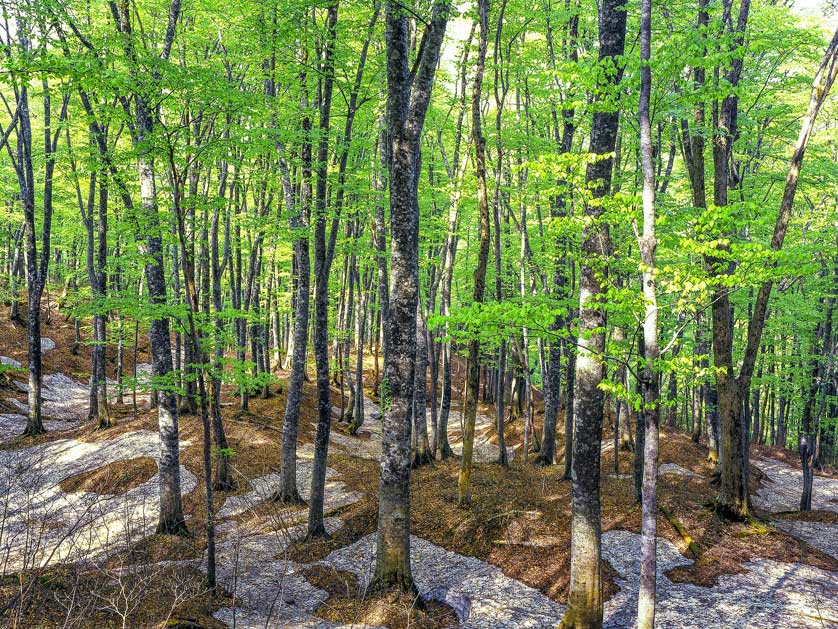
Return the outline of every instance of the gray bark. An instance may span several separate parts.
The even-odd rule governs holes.
[[[397,588],[415,593],[410,566],[410,468],[411,414],[415,373],[416,321],[418,298],[418,186],[421,133],[430,100],[434,77],[446,28],[449,9],[448,3],[435,2],[425,33],[415,73],[410,72],[408,15],[400,6],[386,2],[387,93],[387,122],[390,187],[391,235],[391,289],[388,319],[385,326],[385,372],[382,387],[382,406],[384,410],[376,563],[372,588]]]
[[[600,275],[606,272],[607,257],[612,253],[608,224],[597,221],[582,234],[578,346],[575,370],[575,397],[572,463],[571,573],[567,608],[560,626],[564,629],[598,628],[602,626],[603,606],[600,566],[601,546],[600,499],[600,444],[604,406],[603,392],[598,388],[604,376],[603,354],[605,347],[606,318],[604,309],[593,301],[608,288]],[[586,181],[595,200],[609,195],[619,117],[618,111],[605,108],[594,112],[589,151],[598,158],[587,166]],[[625,0],[603,0],[599,13],[599,60],[611,63],[624,53],[626,16]],[[602,213],[601,204],[590,203],[585,206],[585,214],[598,220]],[[621,79],[622,71],[609,75],[609,85],[603,85],[603,89],[613,88]]]

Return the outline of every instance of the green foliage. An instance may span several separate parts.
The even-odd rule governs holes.
[[[64,316],[82,320],[82,344],[91,344],[89,322],[94,314],[109,316],[108,352],[120,337],[126,352],[154,320],[166,319],[184,343],[191,313],[208,364],[195,363],[148,385],[183,393],[201,371],[241,393],[270,383],[270,371],[258,370],[249,342],[254,331],[268,339],[276,325],[284,356],[295,310],[294,242],[307,237],[314,252],[314,202],[318,143],[327,148],[325,214],[328,238],[335,234],[335,260],[329,282],[329,340],[357,343],[357,321],[347,320],[348,288],[361,282],[352,297],[354,312],[366,312],[366,343],[377,333],[379,259],[391,260],[375,248],[376,212],[382,208],[385,241],[390,227],[384,149],[386,78],[383,21],[370,25],[375,5],[351,0],[339,6],[331,128],[319,129],[326,5],[292,0],[246,0],[231,5],[199,0],[185,4],[169,60],[160,59],[168,6],[163,0],[132,4],[137,59],[128,59],[106,1],[20,2],[7,10],[31,31],[30,41],[4,41],[0,91],[9,107],[0,116],[3,132],[22,86],[29,89],[38,246],[42,247],[45,103],[48,86],[54,126],[64,97],[68,119],[56,136],[50,288]],[[486,303],[471,303],[478,225],[470,113],[476,37],[466,47],[475,10],[465,5],[452,20],[425,128],[418,195],[420,218],[420,300],[435,341],[452,341],[458,351],[479,340],[482,362],[493,365],[501,341],[527,346],[510,355],[510,370],[521,370],[525,358],[537,383],[551,344],[561,343],[563,365],[575,347],[581,236],[595,225],[608,227],[612,250],[606,259],[587,260],[607,287],[601,304],[607,315],[607,372],[612,379],[621,365],[634,374],[644,367],[637,348],[645,310],[636,232],[641,219],[638,127],[639,54],[630,46],[618,61],[598,62],[596,2],[507,3],[502,21],[495,3],[482,101],[491,211],[498,211],[499,270],[489,263]],[[733,311],[735,364],[742,360],[749,311],[759,287],[770,280],[775,286],[755,384],[785,397],[798,414],[811,377],[810,358],[824,353],[813,340],[835,290],[830,274],[835,250],[838,113],[835,96],[827,103],[810,144],[785,244],[775,252],[771,240],[790,155],[825,38],[819,26],[804,23],[782,3],[755,2],[744,47],[733,46],[719,4],[709,3],[709,24],[696,28],[697,4],[654,6],[652,129],[658,180],[656,269],[662,357],[652,368],[665,380],[674,375],[681,404],[686,390],[714,379],[708,325],[710,304],[719,290],[729,291]],[[23,218],[19,184],[12,162],[19,138],[12,132],[8,151],[0,153],[0,298],[10,300],[26,286],[23,268],[11,273]],[[167,287],[166,303],[150,303],[145,277],[148,237],[158,229],[141,208],[137,160],[141,155],[153,161]],[[732,95],[740,101],[732,154],[734,180],[726,206],[713,205],[713,108]],[[88,243],[95,255],[100,183],[107,188],[106,295],[91,290]],[[620,111],[620,141],[614,155],[589,155],[592,115],[608,108]],[[695,208],[684,147],[690,136],[704,138],[707,208]],[[611,194],[595,200],[585,182],[587,168],[599,159],[615,160]],[[149,100],[155,131],[136,143],[136,94]],[[450,304],[442,305],[445,245],[455,239]],[[199,304],[193,313],[185,302],[185,262],[194,265]],[[606,393],[638,406],[630,383],[605,382]],[[725,71],[737,59],[745,60],[742,80],[734,91]],[[100,155],[90,123],[107,128],[106,153]],[[628,5],[629,43],[637,29],[638,2]],[[360,56],[369,36],[366,63],[350,110]],[[417,26],[429,12],[428,1],[410,6]],[[574,131],[569,152],[560,151],[566,129]],[[586,204],[603,210],[598,220],[584,216]],[[380,385],[383,409],[391,403],[386,380]],[[347,145],[344,126],[351,113],[355,122]],[[571,20],[579,20],[576,40],[568,38]],[[615,88],[607,80],[620,70],[624,78]],[[185,247],[177,236],[178,217],[185,228]],[[705,84],[696,85],[696,69],[705,70]],[[832,392],[823,393],[827,409],[834,408]],[[243,348],[237,330],[242,324],[247,330]],[[702,105],[706,122],[695,122]],[[299,214],[302,226],[288,226]]]

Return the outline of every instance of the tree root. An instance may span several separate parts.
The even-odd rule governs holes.
[[[188,538],[193,538],[193,534],[189,530],[186,525],[185,520],[179,519],[180,520],[173,521],[159,522],[156,529],[156,534],[160,534],[173,535]]]
[[[546,467],[554,464],[548,457],[543,455],[539,454],[532,463],[539,467]]]
[[[293,493],[289,494],[283,492],[281,489],[274,492],[270,497],[270,501],[290,506],[301,505],[307,505],[306,501],[301,497],[296,488],[295,487]]]

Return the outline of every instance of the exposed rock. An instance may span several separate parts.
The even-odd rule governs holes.
[[[48,337],[42,337],[40,342],[42,354],[52,350],[56,348],[56,342]]]
[[[239,515],[270,499],[274,492],[279,489],[280,477],[279,473],[271,473],[264,476],[258,477],[249,481],[251,489],[248,493],[229,497],[216,515],[220,518],[227,518]],[[324,512],[328,512],[358,501],[362,497],[359,493],[349,490],[343,482],[331,480],[337,473],[332,469],[327,467],[324,506]],[[297,461],[297,488],[300,495],[306,502],[310,497],[312,463],[307,461]],[[288,522],[288,518],[295,522],[305,517],[305,513],[295,513],[294,509],[290,509],[284,514],[283,521]]]
[[[63,492],[58,484],[64,479],[121,460],[158,455],[160,442],[155,432],[138,431],[95,443],[64,439],[14,451],[0,451],[0,507],[6,514],[0,535],[0,553],[7,558],[7,572],[33,565],[82,559],[96,561],[153,532],[157,514],[157,476],[119,496]],[[670,582],[665,573],[672,568],[691,564],[670,541],[658,538],[657,626],[679,629],[749,628],[798,629],[838,624],[838,580],[834,574],[807,565],[756,559],[743,564],[744,573],[722,576],[712,588]],[[288,559],[288,544],[305,536],[305,527],[295,524],[306,516],[302,509],[279,509],[278,516],[241,522],[229,519],[218,526],[217,573],[219,583],[236,597],[236,606],[218,609],[215,618],[237,628],[340,629],[347,626],[316,618],[316,610],[329,596],[305,580],[303,566]],[[461,627],[475,629],[543,629],[555,627],[564,612],[563,606],[478,558],[460,555],[417,537],[411,537],[411,562],[417,586],[426,598],[447,604],[456,611]],[[616,530],[603,533],[603,557],[617,571],[620,591],[605,604],[605,628],[628,629],[634,626],[638,591],[640,535]],[[753,500],[773,511],[796,509],[802,485],[802,473],[777,460],[754,461],[769,477]],[[319,564],[354,573],[363,587],[369,583],[374,565],[375,535],[334,551]],[[364,398],[367,420],[356,437],[331,432],[335,445],[358,457],[378,459],[381,445],[381,423],[372,419],[379,410],[371,400]],[[72,416],[71,405],[77,402],[86,413],[88,387],[58,373],[44,377],[44,404],[65,417]],[[266,501],[278,486],[279,474],[273,473],[250,480],[249,492],[228,498],[217,514],[220,519],[235,517]],[[829,554],[838,557],[838,525],[782,520],[773,524]],[[325,510],[330,511],[360,499],[363,495],[348,489],[330,468],[327,473]],[[479,415],[475,443],[476,460],[495,460],[498,450],[489,440],[494,420]],[[818,477],[815,481],[815,509],[838,510],[838,481]],[[309,496],[312,446],[298,448],[297,488],[305,499]],[[0,414],[0,430],[7,434],[26,423],[22,415]],[[670,463],[661,465],[658,473],[703,478],[691,470]],[[183,492],[194,490],[198,479],[181,467]],[[555,545],[556,539],[545,537],[521,542],[540,548]],[[71,427],[78,423],[46,421],[48,431]],[[343,524],[336,518],[326,518],[327,531],[334,532]],[[163,562],[202,568],[202,560]]]
[[[71,378],[61,373],[55,373],[42,376],[42,414],[47,417],[59,419],[83,420],[87,418],[89,406],[89,386],[77,382]],[[28,404],[13,399],[9,401],[16,406],[23,414],[29,414]],[[28,393],[29,385],[25,382],[14,382],[20,391]]]
[[[779,460],[769,459],[752,458],[752,463],[767,475],[767,479],[759,489],[752,496],[753,505],[770,512],[795,511],[799,509],[803,485],[803,477],[802,472]],[[813,486],[812,510],[820,510],[838,512],[838,479],[815,476]]]
[[[769,512],[795,511],[799,509],[803,483],[802,472],[779,460],[754,458],[751,462],[767,476],[762,485],[751,497],[754,505]],[[780,529],[825,553],[838,558],[838,525],[819,522],[808,522],[788,520],[776,520],[771,523]],[[813,483],[812,509],[817,510],[838,512],[838,479],[827,478],[816,476]]]
[[[475,428],[473,458],[474,462],[483,463],[489,463],[497,461],[499,457],[499,446],[490,440],[490,436],[494,434],[495,419],[484,415],[478,414],[475,419]],[[462,452],[462,437],[461,428],[463,420],[461,411],[451,410],[449,414],[449,440],[453,452],[459,456]],[[513,459],[518,446],[507,446],[507,458],[510,462]]]
[[[812,522],[788,520],[775,520],[771,523],[778,528],[799,539],[826,554],[838,559],[838,524],[832,524],[817,522]]]
[[[379,460],[381,452],[381,444],[380,440],[375,441],[371,439],[367,440],[356,436],[345,435],[334,430],[330,432],[330,440],[342,450],[349,454],[358,458],[369,460]]]
[[[306,532],[306,526],[297,526],[257,536],[230,535],[218,545],[217,570],[219,583],[237,598],[237,608],[226,607],[214,612],[214,617],[228,625],[243,629],[263,629],[267,627],[281,627],[291,629],[336,629],[342,625],[327,622],[312,616],[317,607],[328,598],[328,594],[308,583],[301,573],[301,566],[287,559],[286,548],[292,542],[302,539]],[[325,523],[327,531],[333,534],[343,523],[335,518],[326,518]]]

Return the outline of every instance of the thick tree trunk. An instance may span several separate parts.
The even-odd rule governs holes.
[[[604,310],[597,300],[608,288],[604,279],[611,250],[609,226],[599,220],[604,209],[595,200],[609,195],[613,164],[613,156],[618,132],[619,112],[605,108],[594,112],[589,151],[597,158],[587,166],[586,181],[595,201],[586,204],[585,212],[594,222],[584,233],[581,250],[581,262],[578,347],[575,370],[575,385],[574,434],[572,452],[572,472],[571,567],[568,604],[560,626],[564,629],[591,629],[602,627],[603,605],[600,566],[601,547],[600,496],[600,459],[604,401],[603,392],[599,387],[604,375],[603,354],[605,347],[606,316]],[[626,24],[625,0],[602,0],[599,13],[599,60],[610,64],[624,52]],[[620,83],[622,71],[608,75],[610,85],[601,86],[606,89]]]
[[[385,411],[383,425],[376,563],[372,584],[373,589],[395,588],[415,593],[410,564],[410,464],[411,418],[415,379],[416,319],[418,300],[418,237],[419,223],[418,188],[421,133],[430,99],[434,76],[446,27],[449,8],[447,3],[436,2],[425,33],[414,75],[409,68],[409,40],[408,17],[400,6],[386,2],[386,14],[388,159],[390,184],[392,286],[385,330],[385,372],[382,387],[382,407]]]
[[[734,373],[733,352],[733,321],[728,288],[721,281],[714,289],[712,308],[713,349],[720,422],[719,440],[720,450],[720,476],[719,493],[716,500],[718,512],[735,519],[744,519],[748,513],[748,494],[745,478],[746,454],[744,450],[743,417],[743,401],[739,384]],[[737,134],[736,123],[738,99],[734,93],[723,99],[713,140],[714,176],[714,205],[722,208],[728,204],[730,161],[732,146]],[[734,46],[741,47],[744,40],[751,0],[742,0],[734,36]],[[722,256],[705,256],[712,276],[724,277],[733,273],[732,265]],[[743,63],[742,57],[735,57],[725,77],[734,91],[738,85]],[[731,0],[725,0],[725,8],[729,14]]]

